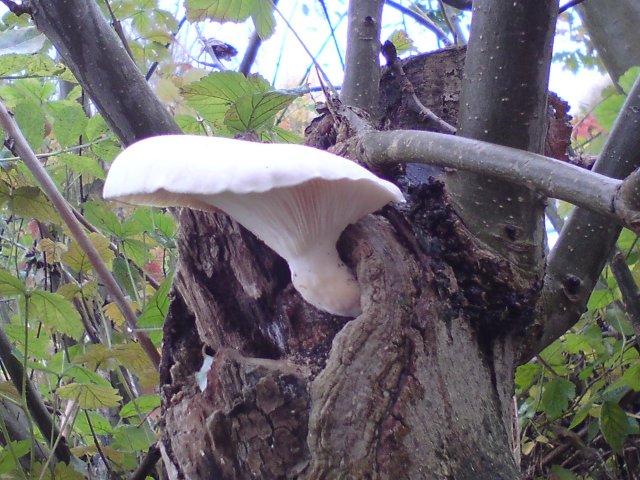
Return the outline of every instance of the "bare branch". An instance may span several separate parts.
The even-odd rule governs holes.
[[[109,25],[94,0],[68,0],[61,2],[54,0],[31,0],[33,20],[40,31],[44,33],[57,49],[64,62],[70,69],[101,112],[110,127],[124,145],[146,137],[162,134],[176,134],[181,132],[170,114],[157,98]]]
[[[422,121],[429,122],[434,125],[440,130],[452,134],[456,133],[456,128],[437,116],[433,111],[425,106],[416,95],[415,88],[405,74],[402,64],[398,59],[396,49],[392,42],[386,41],[382,47],[382,53],[387,61],[389,68],[393,71],[402,91],[402,100],[408,109],[417,114]]]
[[[604,176],[562,161],[525,151],[465,138],[432,132],[395,130],[397,131],[363,133],[361,138],[367,160],[374,168],[389,163],[422,163],[471,172],[507,181],[549,197],[561,199],[626,223],[631,227],[635,226],[634,214],[638,213],[631,202],[623,199],[619,192],[624,182]]]
[[[52,203],[69,229],[74,238],[85,253],[107,290],[114,298],[127,323],[128,327],[135,338],[140,344],[156,368],[158,368],[160,359],[157,349],[145,333],[136,329],[137,320],[136,315],[120,287],[103,261],[99,253],[91,241],[70,207],[38,160],[33,151],[28,144],[17,124],[2,102],[0,102],[0,121],[9,139],[4,143],[21,157]]]

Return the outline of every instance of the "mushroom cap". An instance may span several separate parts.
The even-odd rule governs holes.
[[[328,152],[305,146],[289,144],[263,144],[217,137],[170,135],[148,138],[129,146],[114,161],[107,176],[103,194],[105,199],[115,199],[130,203],[160,206],[178,206],[204,210],[222,210],[252,232],[292,265],[299,256],[317,257],[314,248],[334,248],[339,236],[347,225],[393,201],[404,202],[404,197],[395,185],[379,178],[356,163]]]
[[[129,146],[114,161],[107,176],[103,193],[105,199],[114,199],[134,204],[186,207],[203,210],[223,210],[249,229],[278,253],[286,258],[288,252],[298,254],[305,239],[324,239],[336,230],[335,239],[347,225],[393,201],[404,202],[404,197],[395,185],[379,178],[353,161],[315,148],[291,144],[264,144],[218,137],[179,135],[169,135],[148,138]],[[283,237],[282,222],[290,223],[295,241],[289,242]],[[278,247],[282,243],[289,243],[287,248]]]

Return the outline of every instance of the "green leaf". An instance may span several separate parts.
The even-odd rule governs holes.
[[[22,100],[17,103],[13,110],[15,119],[31,148],[35,151],[40,150],[43,142],[45,130],[45,117],[41,105],[31,100]]]
[[[185,7],[187,11],[187,16],[190,21],[200,21],[206,19],[216,20],[222,22],[228,21],[237,22],[243,22],[251,16],[258,34],[263,40],[269,37],[273,33],[275,26],[275,21],[273,15],[273,3],[269,0],[185,0]]]
[[[628,94],[631,90],[636,80],[640,74],[640,66],[634,66],[628,70],[619,78],[618,83],[625,93]]]
[[[61,223],[61,219],[48,199],[38,187],[24,186],[13,190],[10,197],[9,209],[19,216],[26,219],[33,218],[42,222]]]
[[[406,52],[415,50],[413,40],[409,36],[406,31],[402,30],[395,30],[391,35],[388,40],[392,42],[395,48],[398,55],[400,55]]]
[[[225,124],[231,129],[239,132],[255,130],[273,119],[276,113],[291,104],[298,95],[289,93],[277,91],[270,91],[270,92],[247,95],[241,97],[231,106],[224,119]]]
[[[40,359],[46,359],[50,358],[51,338],[42,332],[38,336],[37,321],[35,326],[28,328],[28,356]],[[24,352],[25,328],[24,322],[21,324],[9,324],[4,326],[4,329],[8,337]]]
[[[31,293],[29,305],[30,307],[30,318],[36,319],[51,328],[67,335],[77,340],[81,338],[84,332],[84,328],[81,322],[80,316],[72,304],[59,294],[38,290]]]
[[[114,388],[101,385],[72,383],[61,387],[56,390],[57,395],[64,399],[73,400],[77,400],[80,407],[90,409],[116,407],[122,398]]]
[[[557,418],[565,411],[569,404],[569,401],[573,399],[575,395],[575,385],[571,382],[565,379],[555,378],[548,382],[544,387],[541,402],[542,410],[551,418]]]
[[[61,255],[61,259],[63,263],[74,271],[80,274],[86,273],[93,268],[85,251],[80,247],[78,243],[74,241],[66,252]],[[110,268],[115,255],[110,248],[110,243],[108,239],[99,233],[95,232],[88,235],[91,242],[98,252],[104,263]]]
[[[139,328],[147,330],[154,343],[159,343],[162,337],[162,327],[168,311],[169,303],[169,294],[172,283],[172,276],[168,276],[163,282],[145,307],[144,311],[140,316],[137,324]]]
[[[13,441],[0,449],[0,474],[5,474],[13,471],[17,466],[14,459],[14,454],[18,459],[21,457],[29,453],[31,448],[32,442],[31,438],[26,440]],[[12,476],[6,478],[13,478]]]
[[[148,450],[149,446],[156,441],[154,434],[148,429],[146,421],[139,426],[123,424],[118,426],[114,435],[114,441],[112,445],[114,448],[127,451],[135,451],[142,452]]]
[[[10,273],[4,270],[0,269],[0,296],[10,296],[23,295],[26,291],[26,287],[23,282],[14,276]]]
[[[232,103],[242,96],[249,94],[254,93],[252,86],[244,75],[240,73],[227,71],[227,72],[212,73],[198,81],[185,86],[182,90],[188,104],[193,108],[206,120],[213,123],[221,122]]]
[[[551,480],[578,480],[574,473],[558,465],[553,465],[551,468]]]
[[[629,387],[636,391],[640,391],[640,363],[636,363],[636,364],[627,369],[623,375],[622,374],[621,380],[626,383]]]
[[[589,299],[588,306],[587,306],[589,311],[592,311],[604,308],[616,299],[613,293],[610,289],[602,288],[604,289],[598,289],[593,291]]]
[[[83,204],[84,214],[85,218],[93,225],[102,231],[120,239],[122,235],[122,226],[116,214],[103,202],[87,202]]]
[[[622,453],[622,448],[628,432],[629,423],[626,414],[618,404],[613,402],[604,402],[600,408],[599,425],[601,430],[606,440],[615,452]]]
[[[517,386],[520,390],[526,390],[539,378],[542,368],[539,364],[528,363],[521,365],[516,369],[515,382]]]
[[[111,386],[109,382],[99,374],[93,371],[78,365],[73,365],[64,372],[64,377],[75,381],[75,383],[86,385],[96,385],[110,388]]]
[[[123,406],[119,413],[121,418],[127,418],[146,414],[159,407],[160,405],[160,398],[158,394],[151,395],[143,395],[129,402]]]
[[[44,45],[46,39],[46,35],[40,33],[36,27],[27,27],[25,28],[11,29],[0,32],[0,56],[12,54],[25,55],[31,55],[40,51]]]
[[[48,103],[47,108],[53,116],[54,122],[54,130],[56,138],[62,147],[66,147],[72,145],[77,144],[80,136],[84,133],[88,120],[80,104],[74,101],[65,100]]]
[[[106,178],[106,174],[97,159],[91,156],[83,156],[67,153],[58,154],[56,157],[74,173],[81,175],[89,175],[103,180]]]
[[[74,429],[78,432],[85,435],[92,435],[91,427],[92,427],[96,435],[109,435],[113,434],[114,430],[109,421],[102,415],[96,412],[87,411],[86,413],[89,417],[92,426],[90,426],[88,421],[86,415],[82,414],[78,415],[74,424]]]

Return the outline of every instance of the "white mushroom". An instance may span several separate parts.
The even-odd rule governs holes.
[[[360,313],[360,288],[349,268],[341,261],[336,250],[336,242],[347,225],[393,201],[403,202],[404,198],[397,186],[379,178],[352,161],[318,149],[293,144],[263,144],[217,137],[170,135],[149,138],[131,145],[118,156],[110,168],[104,188],[104,198],[145,205],[186,207],[203,210],[222,210],[254,234],[288,262],[294,287],[312,305],[331,314],[353,317]]]

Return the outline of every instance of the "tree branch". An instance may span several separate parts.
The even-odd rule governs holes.
[[[578,207],[572,213],[564,227],[549,257],[542,295],[539,306],[539,321],[542,325],[542,334],[531,353],[537,353],[569,329],[576,322],[585,310],[590,295],[619,235],[621,228],[615,221]],[[640,80],[637,80],[630,92],[598,159],[592,171],[613,178],[625,178],[640,165],[640,135],[637,126],[640,121]]]
[[[67,0],[63,2],[52,0],[30,0],[33,10],[32,17],[39,30],[44,33],[53,44],[67,65],[94,102],[110,127],[124,145],[128,145],[139,139],[156,135],[181,133],[173,118],[157,98],[109,25],[94,0]]]
[[[395,130],[397,131],[364,133],[360,136],[368,163],[374,167],[392,163],[422,163],[474,173],[510,182],[548,197],[558,198],[625,223],[631,228],[638,230],[636,215],[640,214],[638,208],[621,194],[623,185],[630,185],[638,179],[634,176],[623,182],[552,158],[525,151],[465,138],[432,132]]]
[[[558,6],[558,0],[547,0],[532,2],[506,2],[502,0],[485,0],[474,4],[470,38],[466,58],[459,113],[459,135],[534,152],[542,152],[546,129],[548,77]],[[507,180],[488,183],[483,176],[465,172],[449,172],[446,177],[446,183],[457,212],[471,232],[482,242],[512,261],[526,276],[541,278],[544,265],[544,205],[540,198]]]
[[[375,116],[378,104],[380,69],[379,59],[380,49],[380,35],[383,0],[350,0],[348,14],[348,31],[344,80],[342,85],[341,98],[344,104],[360,108]]]
[[[68,227],[72,235],[84,252],[108,291],[114,298],[127,323],[128,327],[135,338],[146,353],[155,367],[158,368],[160,359],[157,349],[145,333],[136,329],[137,317],[120,287],[103,261],[99,253],[85,232],[72,210],[32,151],[17,124],[2,102],[0,102],[0,121],[9,139],[4,144],[21,157]]]

